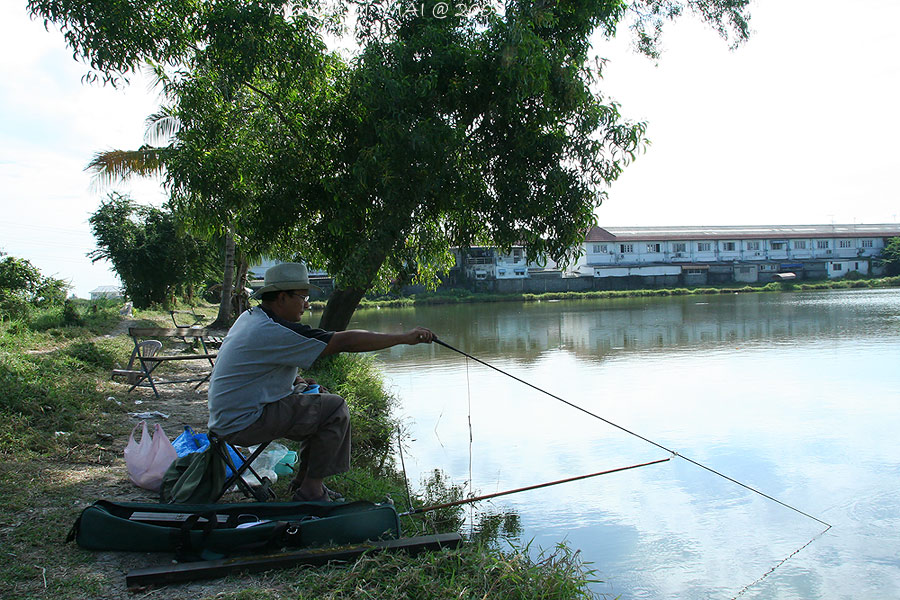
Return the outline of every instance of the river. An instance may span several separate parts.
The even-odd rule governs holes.
[[[629,599],[725,599],[734,597],[776,599],[899,598],[900,588],[900,290],[855,290],[557,302],[476,304],[359,311],[350,327],[396,332],[417,324],[431,328],[447,343],[651,441],[731,477],[790,506],[784,506],[675,456],[665,463],[498,498],[489,506],[517,511],[524,529],[519,542],[550,550],[563,539],[596,569],[596,592]],[[417,482],[437,467],[458,483],[471,481],[471,492],[483,494],[670,457],[667,451],[436,344],[380,351],[379,358],[411,438],[405,459],[410,481]]]

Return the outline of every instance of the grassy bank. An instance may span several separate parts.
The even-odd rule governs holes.
[[[0,598],[131,598],[124,588],[124,571],[166,561],[165,555],[88,552],[62,542],[80,511],[99,498],[129,500],[138,492],[128,481],[122,453],[134,421],[128,412],[157,408],[148,389],[125,395],[126,387],[109,381],[109,370],[126,359],[132,347],[126,335],[103,336],[118,324],[117,306],[78,306],[75,314],[33,312],[26,320],[0,321],[0,539],[7,559],[0,564]],[[540,558],[525,548],[500,550],[492,542],[500,534],[515,534],[516,516],[485,514],[470,543],[458,550],[417,556],[387,555],[365,557],[352,567],[300,568],[152,590],[152,598],[232,598],[236,599],[307,598],[592,598],[587,582],[593,574],[566,545]],[[397,425],[390,410],[395,400],[385,391],[374,360],[351,354],[324,361],[308,375],[347,398],[354,421],[353,470],[332,483],[349,497],[379,501],[390,495],[401,512],[407,507],[403,479],[393,462]],[[459,529],[462,522],[461,510],[449,510],[403,521],[404,533],[411,535]],[[436,472],[411,498],[417,507],[461,497],[463,492]],[[200,428],[205,420],[205,403],[189,389],[182,398],[175,393],[170,402],[200,407],[191,424]],[[167,324],[168,312],[141,312],[137,316],[143,323]],[[170,435],[176,434],[180,425],[173,419],[163,424]],[[281,477],[275,490],[284,499],[288,481]]]
[[[477,293],[462,289],[416,294],[407,297],[381,296],[362,300],[360,308],[370,308],[405,307],[419,305],[432,305],[489,302],[533,302],[555,300],[581,300],[667,296],[702,295],[730,293],[740,293],[845,289],[900,287],[900,277],[881,278],[778,282],[751,285],[747,284],[674,288],[655,288],[628,290],[614,290],[573,292],[551,292],[539,294],[522,293],[508,294]],[[319,309],[324,308],[326,302],[314,302],[313,307]]]

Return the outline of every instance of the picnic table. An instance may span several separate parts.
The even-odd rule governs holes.
[[[139,386],[151,387],[156,397],[160,397],[156,386],[170,384],[196,382],[194,390],[208,380],[211,374],[217,354],[209,352],[206,341],[213,338],[221,339],[221,332],[194,327],[159,328],[151,327],[132,327],[127,331],[135,344],[128,367],[111,371],[114,377],[123,376],[131,386],[129,393]],[[207,361],[210,370],[199,375],[182,379],[163,379],[154,378],[154,372],[161,364],[174,361],[197,361]],[[162,340],[198,341],[201,349],[201,353],[158,354],[163,348]]]
[[[205,315],[196,313],[193,309],[187,311],[181,310],[169,310],[174,326],[179,329],[184,327],[197,328],[201,327],[201,323],[206,319]],[[207,336],[204,340],[204,342],[208,348],[217,348],[221,345],[223,336],[219,333]],[[179,324],[179,319],[184,322],[191,321],[189,324]],[[186,338],[184,341],[187,342]]]

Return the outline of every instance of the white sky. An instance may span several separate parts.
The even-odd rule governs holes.
[[[610,197],[597,213],[600,226],[719,225],[897,222],[900,210],[895,180],[900,171],[900,29],[900,3],[895,0],[759,0],[753,8],[753,38],[736,52],[697,22],[686,18],[664,33],[664,53],[658,63],[632,53],[625,32],[615,41],[597,43],[598,54],[610,59],[603,90],[620,103],[626,117],[647,121],[651,145],[611,188]],[[124,90],[80,83],[87,68],[73,59],[60,34],[28,19],[24,0],[11,0],[0,5],[0,202],[0,250],[30,260],[45,273],[72,281],[76,295],[86,297],[94,287],[118,283],[105,262],[92,265],[85,255],[95,247],[87,221],[109,189],[97,190],[84,168],[97,150],[138,147],[143,142],[144,118],[157,108],[157,98],[140,79]],[[141,202],[162,203],[158,182],[142,181],[116,187]]]

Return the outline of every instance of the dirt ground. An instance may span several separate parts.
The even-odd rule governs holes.
[[[205,432],[208,415],[206,391],[207,384],[184,383],[158,385],[158,399],[149,387],[140,387],[128,393],[130,385],[114,383],[109,402],[126,410],[122,424],[110,423],[110,432],[98,432],[98,436],[105,441],[99,447],[97,463],[66,465],[53,477],[70,481],[78,499],[75,503],[80,511],[99,499],[118,501],[159,502],[158,494],[138,487],[129,480],[124,458],[124,450],[131,430],[144,419],[151,429],[158,422],[171,441],[182,432],[184,425],[189,425],[199,432]],[[251,588],[272,590],[274,598],[280,596],[272,575],[263,574],[136,590],[127,590],[124,577],[129,570],[172,563],[175,555],[151,553],[92,552],[94,562],[85,566],[98,581],[101,592],[93,597],[100,599],[143,598],[178,600],[223,597]],[[160,378],[183,379],[207,373],[210,366],[203,361],[177,361],[177,366],[167,370]],[[123,321],[109,336],[124,335],[133,322]],[[239,494],[229,494],[223,501],[247,501]],[[69,552],[87,552],[68,543],[65,547]],[[49,578],[54,575],[49,568],[45,576]],[[140,413],[155,413],[151,416],[142,417]],[[165,352],[178,352],[177,347]],[[111,413],[111,419],[121,418]],[[139,440],[139,428],[135,434]]]

